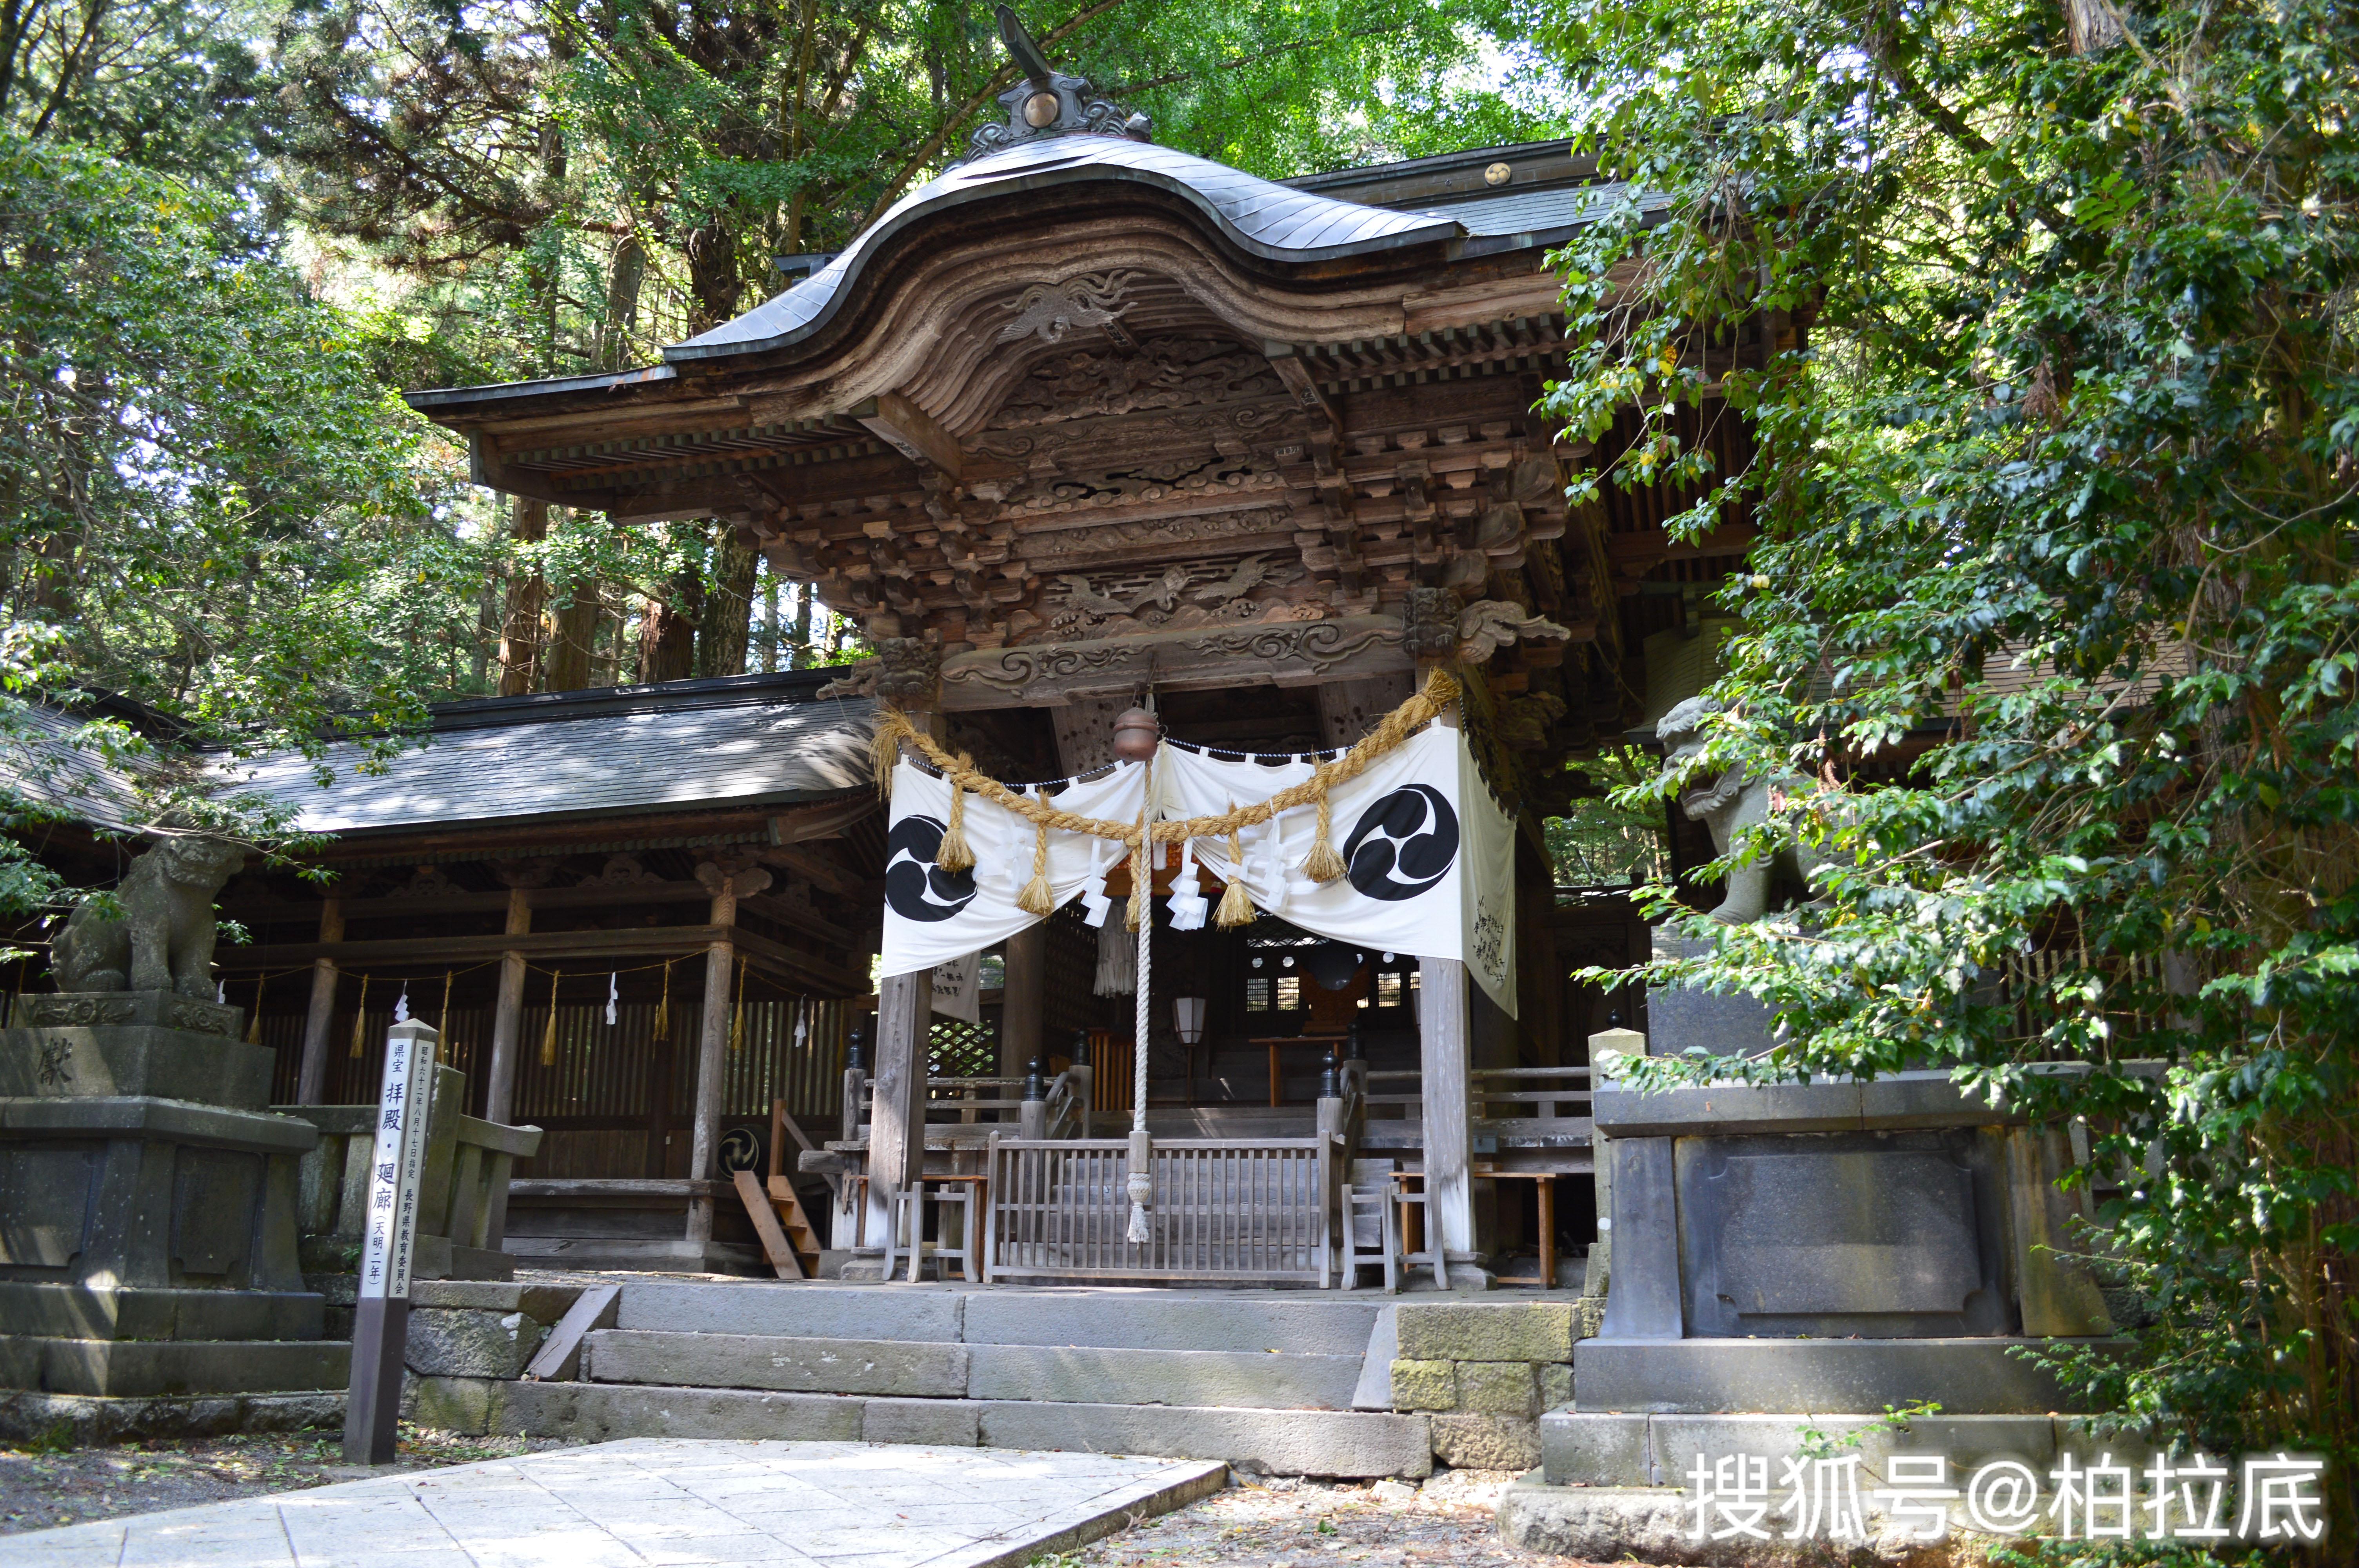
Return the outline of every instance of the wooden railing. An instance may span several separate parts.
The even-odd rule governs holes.
[[[1478,1069],[1471,1073],[1473,1114],[1476,1120],[1566,1120],[1589,1117],[1592,1098],[1590,1066],[1585,1065]]]
[[[1591,1066],[1478,1068],[1470,1075],[1471,1130],[1479,1138],[1496,1140],[1499,1149],[1560,1150],[1588,1149],[1593,1143]],[[1368,1074],[1366,1133],[1378,1147],[1414,1148],[1418,1135],[1409,1125],[1422,1120],[1422,1095],[1419,1072],[1395,1070]]]
[[[926,1112],[928,1121],[972,1124],[986,1120],[1020,1124],[1026,1103],[1022,1095],[1027,1080],[1023,1076],[928,1077]],[[1042,1136],[1053,1139],[1087,1137],[1091,1129],[1093,1072],[1089,1065],[1076,1065],[1057,1075],[1047,1086]],[[849,1142],[865,1140],[874,1101],[875,1077],[847,1069],[842,1141]]]
[[[503,1250],[513,1164],[537,1152],[543,1135],[539,1128],[505,1126],[460,1113],[465,1078],[457,1069],[439,1066],[429,1110],[413,1271],[417,1279],[509,1279],[514,1265]],[[299,1165],[298,1218],[299,1249],[306,1271],[341,1273],[355,1267],[363,1233],[378,1106],[274,1106],[275,1112],[303,1119],[318,1128],[321,1138]]]
[[[985,1280],[1083,1279],[1108,1280],[1335,1282],[1332,1227],[1340,1198],[1342,1140],[1332,1134],[1307,1139],[1157,1141],[1154,1145],[1154,1193],[1147,1243],[1129,1242],[1128,1146],[1124,1140],[989,1140]]]

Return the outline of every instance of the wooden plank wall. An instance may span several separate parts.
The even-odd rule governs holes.
[[[670,1008],[669,1049],[654,1036],[658,1002],[622,1002],[610,1026],[603,1003],[559,1005],[553,1062],[542,1065],[541,1045],[550,1010],[545,1005],[523,1009],[515,1119],[548,1130],[540,1155],[517,1166],[518,1176],[643,1177],[657,1074],[668,1062],[672,1160],[685,1174],[698,1021],[695,999],[674,997]],[[723,1119],[766,1127],[772,1098],[786,1098],[792,1114],[821,1128],[832,1126],[840,1110],[844,1050],[852,1003],[791,997],[745,1000],[743,1023],[724,1057]],[[353,1014],[345,1011],[333,1020],[324,1101],[335,1105],[375,1101],[381,1079],[384,1040],[393,1020],[389,996],[385,1008],[371,1007],[362,1019],[360,1055],[350,1054]],[[470,1113],[482,1112],[492,1019],[491,1008],[452,1008],[442,1058],[468,1074]],[[274,1104],[294,1099],[304,1020],[298,1014],[266,1014],[260,1042],[275,1050]],[[425,1022],[439,1022],[430,1004],[419,1011]]]

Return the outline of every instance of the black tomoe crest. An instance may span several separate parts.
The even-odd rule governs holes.
[[[1403,901],[1421,895],[1447,874],[1460,848],[1460,827],[1454,810],[1440,792],[1425,784],[1409,784],[1377,800],[1364,812],[1343,849],[1351,884],[1364,896],[1386,901]]]
[[[955,873],[943,871],[936,861],[946,826],[940,819],[914,814],[894,823],[887,838],[885,879],[886,902],[895,914],[910,920],[931,923],[950,919],[961,913],[975,896],[976,885],[971,870]]]

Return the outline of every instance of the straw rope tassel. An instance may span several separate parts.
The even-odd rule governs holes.
[[[548,1018],[544,1029],[539,1055],[539,1065],[545,1067],[554,1066],[557,1059],[557,1013],[559,972],[552,968]]]
[[[728,1049],[734,1054],[741,1051],[744,1044],[745,1027],[745,1009],[744,991],[747,968],[746,959],[741,957],[736,959],[737,974],[732,1025]]]
[[[259,1045],[261,1037],[261,1011],[268,977],[266,972],[259,977],[249,1025],[245,1037],[245,1044]]]
[[[1313,803],[1321,806],[1322,845],[1313,847],[1311,864],[1330,873],[1324,881],[1344,874],[1344,866],[1330,847],[1321,853],[1328,826],[1325,795],[1333,787],[1351,782],[1460,699],[1458,685],[1450,674],[1436,668],[1418,692],[1386,716],[1370,732],[1343,754],[1317,767],[1310,777],[1277,792],[1265,800],[1213,816],[1166,820],[1153,825],[1152,839],[1162,843],[1224,836],[1242,827],[1267,823],[1285,812]],[[1132,824],[1086,816],[1060,809],[1048,799],[1027,795],[959,761],[896,708],[879,707],[875,756],[880,786],[886,784],[902,745],[952,784],[1038,825],[1125,844],[1135,844],[1141,829]]]
[[[669,1033],[669,995],[671,961],[668,960],[663,964],[663,977],[662,994],[650,1037],[656,1041],[668,1041]]]
[[[1216,924],[1223,928],[1234,928],[1250,924],[1256,916],[1256,911],[1244,883],[1244,859],[1239,830],[1233,828],[1228,837],[1227,851],[1230,863],[1228,885],[1215,914]],[[1232,800],[1231,810],[1235,808]]]
[[[1044,823],[1037,827],[1032,878],[1019,892],[1016,901],[1018,907],[1028,914],[1044,918],[1055,913],[1056,903],[1052,888],[1047,874],[1049,857],[1049,827]]]
[[[976,863],[964,830],[966,792],[954,779],[951,779],[951,798],[948,811],[946,826],[936,856],[936,862],[943,871],[954,873],[971,869]],[[973,770],[972,757],[962,752],[956,758],[961,770]]]
[[[446,969],[445,984],[436,1026],[443,1034],[448,1035],[450,1005],[455,974],[453,970]],[[446,1039],[446,1048],[449,1043]]]
[[[364,1020],[369,978],[364,972],[347,1055],[353,1060],[361,1059],[364,1054]]]
[[[1331,882],[1344,875],[1347,868],[1330,842],[1332,831],[1330,797],[1323,786],[1317,795],[1317,818],[1312,845],[1300,869],[1309,880],[1321,883]]]
[[[1152,1242],[1147,1208],[1153,1198],[1153,1141],[1147,1127],[1147,1074],[1151,1002],[1152,904],[1140,890],[1147,888],[1146,815],[1141,813],[1141,850],[1134,882],[1133,912],[1137,915],[1137,948],[1133,1061],[1133,1117],[1129,1139],[1126,1191],[1132,1204],[1126,1236],[1128,1244],[1143,1246]],[[1147,801],[1154,800],[1154,762],[1147,762]]]

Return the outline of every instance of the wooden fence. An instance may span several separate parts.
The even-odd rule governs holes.
[[[1341,1169],[1341,1140],[1333,1135],[1304,1139],[1157,1141],[1154,1146],[1155,1196],[1149,1214],[1150,1241],[1129,1242],[1128,1147],[1124,1140],[990,1141],[985,1280],[1067,1279],[1333,1283],[1332,1236]]]

